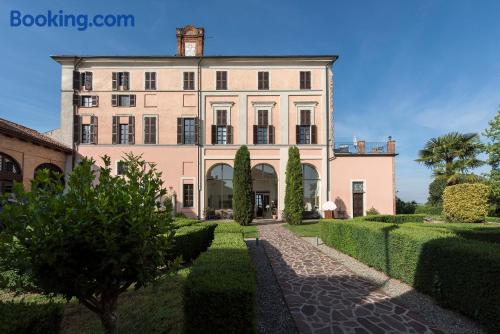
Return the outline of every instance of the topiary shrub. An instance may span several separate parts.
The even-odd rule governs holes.
[[[242,226],[235,222],[219,222],[221,223],[217,223],[217,226],[215,230],[215,233],[237,233],[242,234],[243,230]]]
[[[233,194],[232,203],[234,220],[241,225],[248,225],[252,222],[253,216],[252,193],[252,182],[250,160],[250,154],[246,145],[244,145],[237,151],[234,162],[233,183]]]
[[[468,223],[477,223],[484,222],[488,211],[489,186],[481,183],[465,183],[446,187],[443,196],[443,213],[446,219],[451,222]]]
[[[203,224],[197,224],[190,226],[184,226],[177,229],[174,236],[172,248],[167,253],[167,261],[174,261],[177,257],[181,256],[183,262],[189,262],[196,258],[201,253],[207,249],[214,237],[214,231],[217,225],[214,223],[207,223]]]
[[[419,214],[436,215],[441,215],[442,213],[442,207],[438,206],[434,206],[429,204],[426,204],[422,205],[417,205],[415,209],[415,214]]]
[[[389,223],[396,223],[419,222],[423,222],[425,215],[421,214],[402,214],[400,215],[374,215],[363,218],[366,221],[380,222]]]
[[[303,195],[303,183],[302,168],[300,158],[300,152],[298,148],[294,146],[289,148],[287,165],[286,170],[286,185],[285,198],[284,202],[285,206],[283,213],[284,218],[286,222],[292,225],[301,224],[304,210]]]
[[[41,303],[18,301],[8,301],[6,302],[0,301],[0,333],[11,334],[9,333],[26,334],[35,334],[60,333],[60,324],[62,320],[64,307],[62,303]]]
[[[375,215],[379,215],[379,211],[373,207],[370,208],[370,209],[366,211],[366,215],[371,216]]]
[[[200,221],[196,219],[182,218],[176,218],[172,223],[173,227],[176,229],[187,226],[191,226],[200,223]]]

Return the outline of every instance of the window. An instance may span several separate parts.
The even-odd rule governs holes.
[[[115,90],[129,90],[129,72],[113,72],[112,75],[112,89]]]
[[[233,169],[231,166],[224,164],[216,164],[209,172],[207,176],[207,208],[216,210],[221,209],[232,209],[233,185]]]
[[[156,144],[157,138],[157,129],[156,131],[157,123],[157,117],[155,116],[144,116],[144,144]]]
[[[301,71],[300,74],[300,89],[311,89],[311,72],[309,71]]]
[[[186,90],[194,90],[194,72],[184,72],[183,75],[183,89]]]
[[[227,110],[222,109],[217,109],[216,112],[216,126],[217,124],[216,133],[216,144],[226,144],[228,143],[227,128]]]
[[[112,97],[112,106],[125,107],[135,107],[136,105],[136,96],[134,95],[117,95],[113,94]]]
[[[126,170],[126,163],[123,161],[117,161],[117,170],[116,174],[119,175],[124,175]]]
[[[194,188],[193,184],[183,184],[183,207],[187,208],[189,207],[193,207]]]
[[[83,86],[84,90],[92,90],[92,72],[82,72],[74,71],[73,74],[73,89],[76,90],[81,90]]]
[[[145,90],[156,90],[156,72],[145,72]]]
[[[269,72],[258,72],[258,89],[261,90],[268,90],[269,88]]]
[[[319,199],[320,187],[319,177],[317,172],[315,168],[310,165],[306,164],[302,164],[303,185],[303,189],[304,207],[305,211],[317,211],[319,208]]]
[[[306,109],[299,110],[300,114],[299,138],[298,144],[311,144],[311,111]]]
[[[92,129],[91,130],[92,125],[90,124],[83,124],[82,127],[82,134],[81,143],[85,144],[89,144],[91,143],[91,139]]]
[[[364,193],[363,182],[361,181],[354,181],[356,182],[352,182],[352,192],[355,193]]]
[[[2,177],[0,179],[0,194],[9,193],[12,191],[13,183],[14,181],[21,182],[22,180],[22,172],[17,162],[11,157],[4,153],[0,152],[0,173]]]
[[[219,125],[227,125],[227,110],[221,109],[223,110],[216,110],[216,124]]]
[[[268,119],[269,115],[268,110],[258,110],[257,113],[258,126],[265,126],[269,125]]]
[[[301,111],[300,109],[300,124],[303,125],[311,125],[311,111],[306,109],[302,109]]]
[[[98,96],[80,96],[80,106],[83,107],[97,107],[98,105]]]
[[[120,124],[119,127],[119,144],[128,144],[128,140],[129,126],[128,124]]]
[[[257,129],[257,143],[255,144],[268,144],[268,127],[266,126],[258,126]]]
[[[227,72],[225,71],[216,71],[216,90],[227,90]]]
[[[183,121],[183,134],[184,132],[183,144],[195,144],[195,119],[193,118],[184,118]]]

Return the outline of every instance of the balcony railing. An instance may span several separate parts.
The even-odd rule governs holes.
[[[364,154],[368,155],[385,154],[395,154],[395,143],[392,139],[385,142],[366,142],[361,140],[356,142],[335,142],[334,147],[334,153],[336,154],[343,155],[341,154],[349,155]]]

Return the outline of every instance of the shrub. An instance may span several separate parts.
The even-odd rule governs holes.
[[[242,236],[234,233],[216,233],[212,244],[207,251],[195,260],[185,286],[184,310],[185,314],[185,333],[256,333],[256,315],[255,304],[256,284],[255,269],[249,256],[247,248]]]
[[[442,197],[444,190],[447,185],[447,179],[444,177],[436,177],[429,185],[429,189],[428,204],[432,206],[436,206],[438,207],[442,206],[442,201],[443,203]]]
[[[370,209],[366,211],[366,215],[371,216],[375,215],[379,215],[379,211],[373,207],[370,208]]]
[[[173,227],[177,229],[181,227],[196,225],[196,224],[200,223],[200,221],[196,219],[182,218],[176,218],[172,223]]]
[[[442,213],[442,207],[430,205],[429,204],[426,204],[422,205],[417,205],[416,209],[415,210],[415,214],[419,214],[436,215],[441,215]]]
[[[84,158],[70,174],[67,188],[64,193],[60,183],[50,178],[47,170],[37,173],[30,193],[16,187],[15,194],[17,202],[5,206],[0,213],[2,222],[5,222],[0,248],[7,256],[12,249],[16,249],[15,255],[28,264],[36,285],[46,294],[58,294],[68,299],[76,298],[99,317],[106,333],[115,333],[117,326],[116,308],[119,295],[133,285],[137,288],[143,287],[163,274],[165,259],[173,233],[168,215],[160,216],[157,211],[161,208],[161,200],[166,194],[160,173],[155,170],[154,165],[147,164],[141,157],[130,154],[125,159],[126,170],[123,176],[112,176],[110,157],[103,157],[103,166],[96,171],[94,160]],[[11,262],[13,269],[17,263]]]
[[[425,215],[419,214],[403,214],[399,215],[378,215],[368,216],[362,219],[368,221],[378,222],[393,223],[418,222],[423,222]]]
[[[455,309],[473,318],[494,332],[500,332],[500,320],[498,316],[500,308],[500,282],[497,277],[500,270],[500,248],[498,244],[465,239],[446,229],[437,229],[430,224],[389,224],[377,223],[367,224],[360,221],[330,221],[326,220],[321,222],[321,238],[326,244],[354,257],[364,263],[384,272],[388,275],[401,280],[413,286],[418,290],[435,298],[441,305]],[[425,225],[429,228],[421,227]]]
[[[302,167],[300,159],[300,152],[298,148],[294,146],[289,148],[288,155],[288,160],[286,170],[286,186],[283,216],[286,222],[292,225],[301,223],[304,209],[303,196],[303,186]]]
[[[207,223],[205,224],[199,224],[181,227],[176,230],[173,240],[172,248],[167,252],[167,260],[172,261],[181,255],[184,262],[189,262],[196,258],[201,253],[207,249],[214,237],[214,230],[217,224],[211,223]]]
[[[416,209],[417,204],[415,201],[407,202],[404,201],[397,197],[396,198],[396,214],[414,214]]]
[[[59,329],[63,314],[63,304],[57,303],[48,303],[42,304],[30,302],[16,301],[10,301],[6,302],[0,302],[0,333],[9,334],[36,334],[59,333]]]
[[[463,223],[473,223],[484,222],[486,216],[488,212],[488,205],[489,187],[480,183],[465,183],[446,187],[443,196],[443,213],[447,221]]]
[[[237,233],[242,234],[243,230],[242,226],[237,223],[233,222],[221,222],[216,224],[218,225],[217,226],[215,230],[215,233]]]
[[[234,162],[233,183],[233,196],[232,200],[233,206],[233,216],[235,221],[242,225],[248,225],[252,222],[253,216],[252,193],[252,181],[250,161],[250,155],[247,146],[243,145],[239,149],[236,154]]]

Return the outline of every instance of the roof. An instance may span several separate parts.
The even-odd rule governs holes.
[[[72,149],[61,143],[35,130],[21,125],[4,119],[0,118],[0,133],[14,137],[24,140],[56,150],[62,151],[66,153],[71,153]]]
[[[190,60],[199,59],[247,59],[251,60],[266,59],[291,59],[300,60],[315,59],[317,60],[322,59],[327,60],[333,63],[338,59],[339,55],[221,55],[203,56],[199,57],[195,56],[183,56],[161,55],[52,55],[51,58],[57,61],[60,60],[65,60],[78,58],[89,59],[107,58],[116,59],[180,59],[192,59]]]

